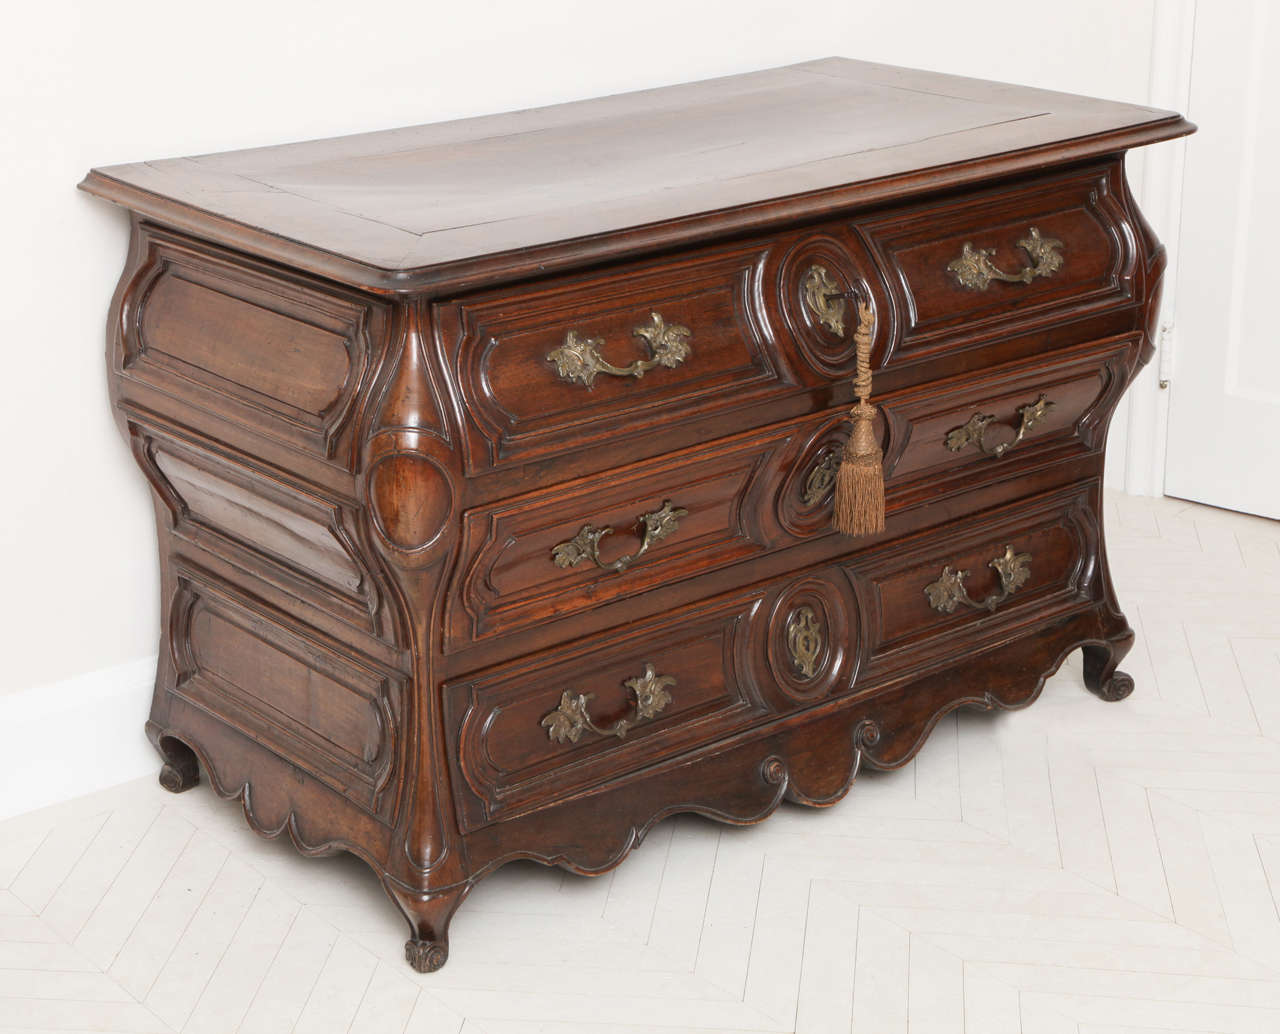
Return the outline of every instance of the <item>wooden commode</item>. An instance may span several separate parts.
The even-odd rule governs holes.
[[[840,800],[862,764],[888,769],[910,760],[940,716],[961,705],[1014,708],[1029,703],[1070,652],[1083,646],[1085,682],[1100,697],[1119,700],[1133,684],[1116,666],[1134,641],[1109,581],[1100,517],[1106,426],[1125,388],[1150,355],[1164,255],[1124,182],[1124,151],[1193,131],[1173,113],[838,58],[757,73],[516,113],[278,147],[94,169],[81,187],[132,212],[133,243],[110,317],[110,376],[117,419],[155,493],[162,575],[162,648],[148,733],[166,761],[160,780],[175,792],[196,784],[201,767],[219,794],[240,799],[251,826],[313,855],[346,849],[368,862],[409,921],[408,961],[425,972],[445,963],[449,918],[477,879],[518,857],[594,874],[616,865],[656,821],[680,811],[754,823],[788,800],[819,806]],[[885,502],[885,530],[854,537],[832,530],[832,499],[850,426],[859,339],[865,346]]]

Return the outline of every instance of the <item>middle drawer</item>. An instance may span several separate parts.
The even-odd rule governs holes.
[[[506,633],[586,610],[761,553],[781,543],[784,534],[771,514],[768,498],[808,427],[795,423],[731,442],[701,447],[660,462],[649,462],[467,511],[463,517],[463,556],[469,558],[446,604],[446,649]]]

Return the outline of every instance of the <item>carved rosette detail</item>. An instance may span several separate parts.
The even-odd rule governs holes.
[[[405,957],[410,966],[419,973],[433,973],[442,968],[448,957],[448,949],[446,944],[439,942],[420,941],[411,939],[405,943]]]
[[[1135,687],[1134,679],[1125,672],[1117,671],[1108,679],[1100,685],[1098,689],[1093,691],[1100,699],[1109,702],[1117,702],[1123,700],[1132,694]]]
[[[761,775],[764,781],[771,785],[782,785],[788,778],[788,770],[784,761],[776,756],[768,756],[761,764]]]

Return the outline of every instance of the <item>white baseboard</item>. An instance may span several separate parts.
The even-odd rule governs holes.
[[[157,772],[161,761],[142,731],[149,712],[157,659],[152,656],[51,684],[0,695],[0,820]]]

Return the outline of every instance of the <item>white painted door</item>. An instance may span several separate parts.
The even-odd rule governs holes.
[[[1200,127],[1187,146],[1177,281],[1174,354],[1165,478],[1165,494],[1280,519],[1280,8],[1270,0],[1200,0],[1195,21],[1189,118]]]

